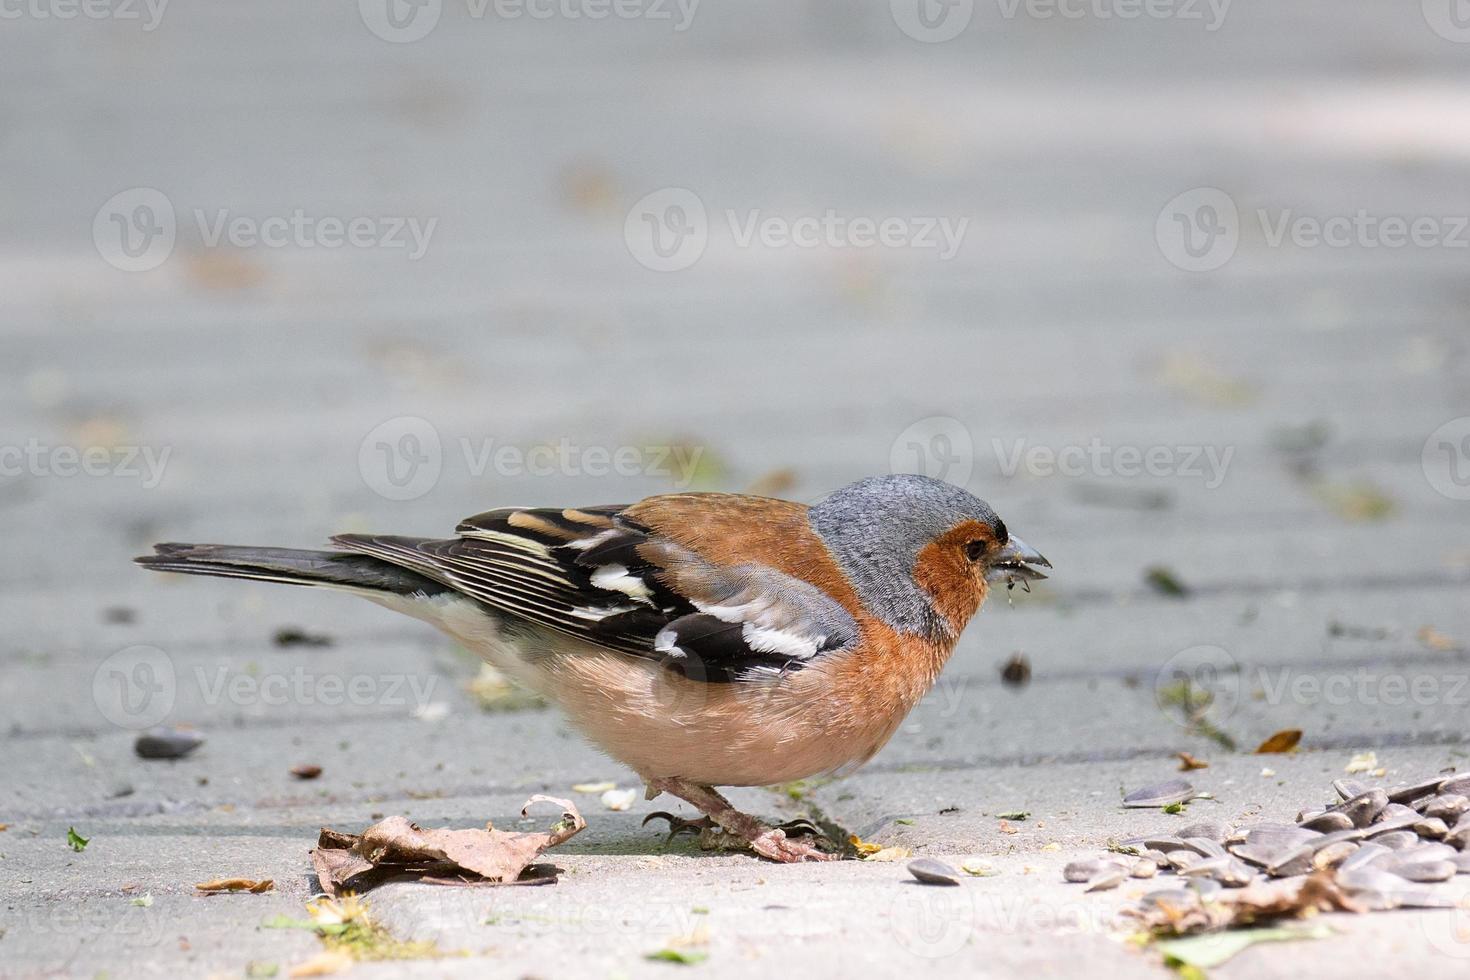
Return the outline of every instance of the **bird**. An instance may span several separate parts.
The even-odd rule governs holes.
[[[332,536],[333,550],[176,543],[155,544],[155,554],[133,559],[150,570],[293,584],[345,591],[436,626],[521,685],[555,703],[589,740],[639,775],[650,799],[667,792],[704,814],[692,822],[661,813],[673,827],[714,834],[775,862],[821,861],[835,856],[787,826],[772,826],[736,809],[716,787],[780,785],[815,775],[851,773],[879,751],[935,681],[992,585],[1044,580],[1050,562],[1012,533],[989,505],[957,485],[913,473],[860,479],[811,505],[768,497],[717,492],[680,492],[651,496],[635,504],[576,507],[501,507],[463,520],[446,539],[352,533]]]

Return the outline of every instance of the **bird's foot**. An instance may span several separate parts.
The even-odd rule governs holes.
[[[816,841],[828,841],[819,828],[808,820],[794,820],[773,828],[737,810],[713,788],[673,779],[649,780],[650,795],[656,795],[655,791],[671,793],[702,810],[707,815],[691,821],[663,811],[648,815],[644,822],[657,818],[667,820],[670,829],[669,838],[685,832],[698,833],[701,849],[709,850],[748,849],[766,859],[782,863],[830,860],[838,858],[816,847]]]

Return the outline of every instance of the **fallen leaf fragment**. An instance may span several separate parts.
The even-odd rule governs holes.
[[[876,863],[891,863],[910,859],[913,855],[909,848],[897,846],[888,846],[880,849],[876,852],[865,856],[863,860]]]
[[[288,976],[293,978],[325,976],[341,972],[351,967],[354,961],[350,956],[342,952],[333,950],[325,950],[289,970]]]
[[[1003,820],[1026,821],[1032,814],[1028,811],[1018,810],[1001,812],[997,814],[997,818]]]
[[[626,811],[631,807],[637,796],[637,791],[633,789],[623,790],[610,789],[601,794],[600,801],[605,808],[614,811]]]
[[[272,879],[259,880],[243,878],[227,878],[225,879],[216,879],[195,884],[196,889],[209,894],[232,892],[246,892],[258,894],[273,890],[274,886]]]
[[[1259,880],[1241,888],[1227,890],[1204,902],[1196,892],[1180,890],[1176,896],[1146,901],[1136,908],[1124,910],[1123,914],[1138,920],[1151,933],[1162,936],[1182,936],[1285,919],[1309,917],[1319,912],[1336,911],[1362,911],[1362,907],[1351,899],[1338,885],[1331,869],[1305,876]]]
[[[90,842],[90,838],[83,837],[76,832],[74,828],[69,827],[67,833],[67,845],[74,851],[79,853],[85,850],[85,849]]]
[[[961,863],[961,870],[969,875],[980,877],[997,876],[1001,872],[989,862],[976,858],[970,858]]]
[[[150,892],[145,894],[131,899],[129,903],[133,906],[148,908],[153,904],[153,897]]]
[[[1216,933],[1162,941],[1157,944],[1158,950],[1163,954],[1166,965],[1173,967],[1188,966],[1203,970],[1220,966],[1245,949],[1257,943],[1327,938],[1334,934],[1327,926],[1319,925],[1315,927],[1265,927]]]
[[[611,781],[605,781],[601,782],[583,783],[574,784],[571,788],[574,792],[586,794],[601,794],[616,789],[616,784]]]
[[[1210,764],[1206,761],[1200,759],[1185,751],[1181,751],[1175,754],[1180,761],[1180,771],[1189,771],[1208,768]]]
[[[535,794],[521,811],[524,818],[532,804],[546,801],[562,808],[562,818],[546,832],[510,832],[497,830],[487,824],[484,830],[439,828],[426,830],[395,814],[355,835],[322,828],[317,846],[310,855],[323,892],[333,897],[341,890],[361,892],[392,878],[411,878],[435,884],[537,884],[555,882],[555,876],[521,877],[537,856],[552,847],[557,846],[585,828],[585,820],[570,801]]]
[[[1369,751],[1356,754],[1351,758],[1344,770],[1348,774],[1370,772],[1375,770],[1380,766],[1375,752]]]
[[[854,834],[849,837],[848,843],[857,853],[861,857],[865,857],[877,853],[883,849],[883,845],[871,842],[864,841]]]
[[[665,948],[646,954],[644,959],[655,962],[664,962],[682,965],[696,965],[708,959],[709,954],[701,951],[683,950]]]
[[[1276,732],[1260,744],[1255,750],[1255,754],[1274,754],[1290,752],[1299,744],[1303,735],[1303,731],[1299,729],[1287,729]]]

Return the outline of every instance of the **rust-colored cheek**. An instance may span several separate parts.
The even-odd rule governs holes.
[[[986,594],[985,580],[974,564],[964,557],[962,542],[976,536],[972,530],[962,527],[955,529],[925,546],[920,552],[915,564],[914,575],[916,582],[933,596],[935,608],[945,617],[956,634],[960,632],[979,608]]]

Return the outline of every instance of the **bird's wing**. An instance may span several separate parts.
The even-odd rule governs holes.
[[[847,610],[815,586],[757,562],[722,566],[625,514],[622,505],[572,509],[502,508],[461,521],[456,538],[438,540],[350,534],[333,538],[339,546],[402,566],[458,590],[499,613],[626,653],[655,659],[690,678],[713,681],[748,679],[799,668],[821,654],[857,644],[859,627]]]

